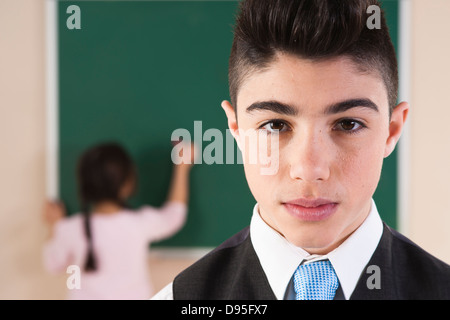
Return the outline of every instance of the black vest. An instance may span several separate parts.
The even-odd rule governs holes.
[[[383,234],[379,244],[362,274],[350,299],[450,299],[450,266],[431,256],[409,240],[384,224]],[[271,288],[251,242],[248,226],[178,275],[173,281],[173,296],[175,300],[271,300],[276,298]],[[380,273],[380,289],[368,285],[373,272],[367,272],[369,266],[378,266]],[[336,293],[335,299],[344,299],[340,286]]]

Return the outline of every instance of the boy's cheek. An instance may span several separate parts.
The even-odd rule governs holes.
[[[278,178],[276,174],[271,175],[271,174],[266,175],[260,173],[265,170],[262,166],[255,164],[244,163],[244,168],[247,181],[252,194],[257,202],[263,202],[272,201],[272,197],[276,188],[279,187]]]
[[[239,131],[239,140],[238,144],[243,156],[244,165],[247,166],[249,171],[257,171],[260,175],[267,176],[272,176],[277,175],[280,164],[280,154],[279,139],[278,135],[270,135],[260,131],[250,130],[245,131],[241,129]]]
[[[383,160],[378,151],[374,153],[374,149],[366,148],[365,152],[358,155],[358,157],[344,157],[340,165],[334,169],[335,174],[339,176],[335,177],[343,185],[350,200],[357,201],[361,198],[364,202],[367,198],[371,198],[376,189],[380,178]]]

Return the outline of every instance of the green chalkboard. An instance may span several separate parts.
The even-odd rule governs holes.
[[[79,210],[77,198],[75,169],[78,158],[85,149],[99,142],[116,141],[125,146],[137,164],[139,177],[138,190],[130,205],[136,207],[145,204],[160,206],[165,200],[171,174],[171,133],[178,128],[184,128],[194,134],[194,121],[202,121],[202,133],[211,128],[218,128],[226,137],[227,121],[220,105],[221,100],[229,99],[227,76],[228,58],[232,41],[232,29],[238,1],[59,1],[58,6],[59,89],[59,192],[71,215]],[[255,201],[249,191],[241,164],[204,164],[195,165],[191,173],[189,213],[187,222],[179,234],[156,245],[162,246],[191,247],[216,246],[249,223]],[[383,219],[396,227],[396,154],[386,160],[379,190],[375,197]],[[66,10],[71,4],[80,7],[81,29],[69,29],[66,23],[70,15]],[[385,4],[393,37],[396,43],[397,19],[397,3],[388,0]]]

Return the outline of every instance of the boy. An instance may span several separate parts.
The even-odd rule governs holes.
[[[398,85],[397,61],[383,14],[380,28],[371,29],[366,26],[368,6],[380,4],[375,0],[244,0],[240,6],[230,58],[229,75],[231,102],[222,102],[228,121],[228,125],[243,153],[246,178],[257,203],[249,226],[177,276],[172,283],[154,298],[181,299],[450,299],[450,266],[433,257],[382,222],[372,197],[379,181],[383,159],[390,155],[400,137],[410,107],[404,102],[396,105]],[[252,130],[278,138],[277,173],[270,175],[261,175],[262,164],[249,163],[249,154],[241,133]]]

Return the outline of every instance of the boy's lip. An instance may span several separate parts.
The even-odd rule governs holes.
[[[285,202],[282,204],[288,204],[300,206],[308,208],[312,208],[328,204],[338,204],[334,201],[333,201],[323,198],[308,199],[304,198],[301,198],[290,201]]]
[[[300,198],[298,199],[282,203],[283,205],[290,215],[294,216],[294,217],[304,221],[321,221],[326,219],[336,212],[338,205],[338,203],[330,200],[321,198],[311,199]]]

